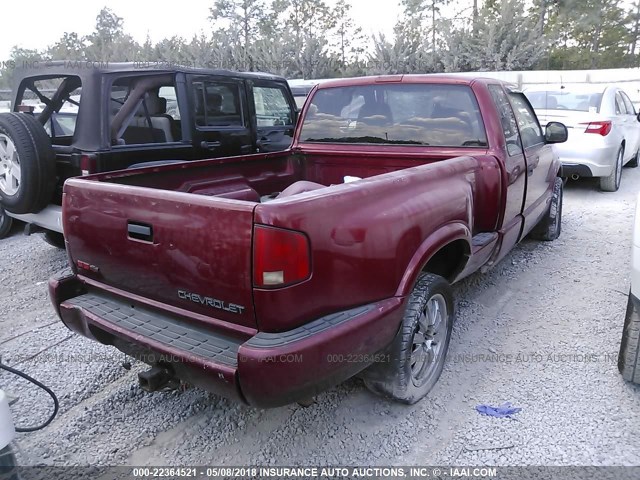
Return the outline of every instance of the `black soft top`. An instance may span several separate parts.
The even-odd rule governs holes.
[[[38,61],[30,65],[16,68],[14,78],[15,87],[26,78],[37,77],[41,78],[66,76],[71,75],[80,77],[83,82],[87,79],[108,74],[137,73],[153,73],[157,74],[168,73],[180,73],[227,76],[237,78],[273,80],[280,80],[285,81],[284,77],[262,72],[239,72],[223,69],[194,68],[169,64],[165,62],[108,62],[57,60],[55,61]]]
[[[241,81],[252,80],[274,81],[289,87],[285,78],[267,73],[237,72],[221,69],[192,68],[165,63],[147,62],[131,62],[123,63],[80,61],[37,61],[17,68],[14,77],[14,83],[12,91],[12,109],[15,110],[18,98],[22,99],[23,93],[32,81],[66,77],[74,77],[80,80],[83,93],[83,99],[79,107],[78,114],[83,120],[77,125],[74,137],[73,147],[85,151],[94,151],[107,148],[112,144],[100,113],[108,104],[104,91],[106,78],[134,75],[172,76],[178,74],[212,75],[231,78]]]

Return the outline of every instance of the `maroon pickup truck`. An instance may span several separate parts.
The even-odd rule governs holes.
[[[63,209],[64,232],[73,273],[51,279],[50,296],[63,322],[75,332],[118,349],[153,366],[139,375],[143,389],[157,390],[182,380],[255,406],[272,407],[308,399],[320,391],[360,373],[371,390],[408,404],[418,401],[433,387],[443,368],[455,313],[451,284],[502,259],[525,235],[549,241],[560,235],[562,196],[561,166],[550,144],[565,141],[568,132],[562,124],[551,122],[543,130],[524,95],[495,80],[409,75],[338,80],[315,87],[300,117],[290,150],[106,173],[68,180],[64,186]]]

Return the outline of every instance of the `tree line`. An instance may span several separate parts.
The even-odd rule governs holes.
[[[353,14],[348,0],[339,0],[333,7],[321,0],[212,0],[209,17],[211,30],[209,34],[198,34],[189,39],[175,36],[154,43],[148,38],[140,44],[126,31],[124,19],[106,6],[98,13],[94,31],[85,37],[69,31],[52,45],[38,51],[15,47],[0,71],[0,88],[10,88],[14,66],[55,59],[97,62],[133,61],[250,71],[266,71],[292,78],[324,78],[376,74],[547,69],[581,69],[634,67],[640,65],[640,0],[631,5],[614,0],[507,0],[400,0],[402,13],[391,35],[381,34],[365,35]]]

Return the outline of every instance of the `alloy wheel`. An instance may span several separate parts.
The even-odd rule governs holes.
[[[427,302],[417,324],[413,339],[412,353],[410,362],[412,379],[415,385],[419,386],[427,382],[437,369],[438,361],[445,352],[445,347],[449,317],[446,300],[441,294],[434,294]]]
[[[6,196],[12,196],[16,194],[20,186],[21,176],[21,170],[19,157],[13,142],[8,136],[0,133],[0,189]]]

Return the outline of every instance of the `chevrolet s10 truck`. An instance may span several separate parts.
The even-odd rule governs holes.
[[[139,376],[143,389],[157,390],[182,380],[257,407],[273,407],[308,399],[324,389],[360,373],[369,389],[402,402],[415,403],[430,391],[442,371],[454,320],[454,301],[450,284],[499,261],[526,235],[549,241],[560,235],[562,206],[561,165],[550,144],[567,140],[566,127],[552,121],[543,131],[526,97],[498,81],[447,76],[410,75],[337,80],[317,86],[304,106],[289,150],[98,174],[67,180],[63,190],[63,223],[72,272],[50,279],[50,295],[61,319],[72,331],[119,349],[153,366]]]

